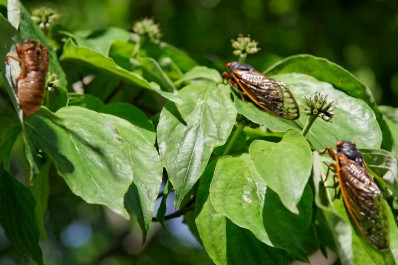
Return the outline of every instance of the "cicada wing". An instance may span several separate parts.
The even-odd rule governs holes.
[[[287,86],[282,82],[267,77],[256,71],[242,71],[237,81],[242,90],[246,92],[247,96],[251,99],[260,107],[276,115],[286,119],[293,120],[299,118],[299,108],[293,96]]]
[[[340,156],[340,185],[346,207],[350,214],[358,229],[371,244],[378,249],[389,249],[389,232],[387,212],[382,195],[379,188],[373,181],[366,169],[356,162]]]

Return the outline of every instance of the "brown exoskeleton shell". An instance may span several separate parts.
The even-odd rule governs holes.
[[[21,69],[21,73],[16,79],[16,92],[20,106],[25,116],[31,115],[39,109],[43,101],[45,85],[45,80],[48,70],[48,51],[47,47],[36,41],[30,39],[16,46],[18,57],[10,55],[6,55],[6,64],[10,58],[20,62]]]

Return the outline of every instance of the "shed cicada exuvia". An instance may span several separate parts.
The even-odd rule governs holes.
[[[25,116],[31,115],[39,109],[43,101],[45,86],[45,80],[48,69],[48,51],[47,47],[36,41],[29,39],[20,44],[16,45],[17,57],[10,55],[6,55],[6,64],[10,58],[19,61],[21,66],[21,73],[16,79],[16,92],[19,102],[19,104]]]

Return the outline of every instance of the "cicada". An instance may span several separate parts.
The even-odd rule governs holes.
[[[10,58],[20,62],[21,69],[21,73],[16,79],[16,92],[20,106],[25,116],[31,115],[39,109],[43,101],[45,85],[45,80],[48,70],[48,51],[47,47],[31,39],[25,41],[20,45],[16,45],[17,57],[10,55],[6,55],[6,64]]]
[[[225,72],[223,73],[223,77],[228,80],[229,80],[230,84],[236,87],[245,93],[257,106],[266,111],[279,117],[290,120],[296,120],[299,116],[299,108],[296,101],[286,84],[268,77],[257,71],[251,66],[247,64],[236,62],[230,62],[225,65],[229,70],[229,74]]]
[[[335,176],[338,180],[341,193],[347,210],[357,229],[371,245],[377,249],[382,250],[389,248],[389,229],[387,212],[380,189],[375,183],[366,168],[362,154],[357,149],[355,143],[348,141],[339,141],[336,143],[337,151],[337,156],[331,148],[327,148],[330,155],[336,162],[332,166],[336,171]]]

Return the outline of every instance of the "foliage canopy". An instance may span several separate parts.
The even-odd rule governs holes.
[[[7,18],[0,14],[0,29],[4,43],[1,47],[0,59],[4,62],[17,43],[32,37],[50,48],[49,75],[44,103],[40,110],[28,117],[23,116],[14,90],[19,74],[19,62],[1,64],[2,86],[7,92],[11,103],[0,115],[0,222],[8,238],[20,252],[42,265],[45,261],[39,243],[40,236],[51,245],[46,226],[46,209],[54,198],[50,198],[52,178],[60,176],[71,192],[89,204],[105,206],[121,217],[139,224],[144,242],[150,233],[153,222],[165,223],[168,219],[183,215],[187,223],[215,264],[287,264],[294,259],[305,261],[314,250],[329,248],[337,254],[342,264],[394,264],[398,259],[398,232],[394,214],[398,188],[393,129],[398,120],[384,117],[368,88],[343,68],[325,59],[307,55],[292,56],[280,61],[264,72],[270,77],[286,83],[300,106],[308,106],[308,99],[325,94],[335,109],[332,122],[320,119],[308,124],[309,117],[319,114],[302,111],[299,119],[292,121],[283,120],[256,107],[252,102],[243,100],[234,88],[225,83],[217,70],[202,66],[181,50],[159,40],[152,30],[158,30],[150,20],[140,21],[140,34],[120,28],[112,28],[88,33],[51,30],[44,33],[33,21],[26,9],[15,1],[9,1]],[[382,191],[385,199],[380,207],[385,207],[388,214],[390,249],[380,252],[370,245],[356,229],[335,189],[327,187],[335,182],[332,177],[326,178],[329,164],[334,161],[319,152],[343,139],[356,142],[363,153],[368,167]],[[26,175],[22,185],[16,176],[12,152],[20,140],[25,147],[18,152]],[[175,193],[174,214],[167,214],[167,200]],[[394,109],[383,108],[387,116],[394,117]]]

